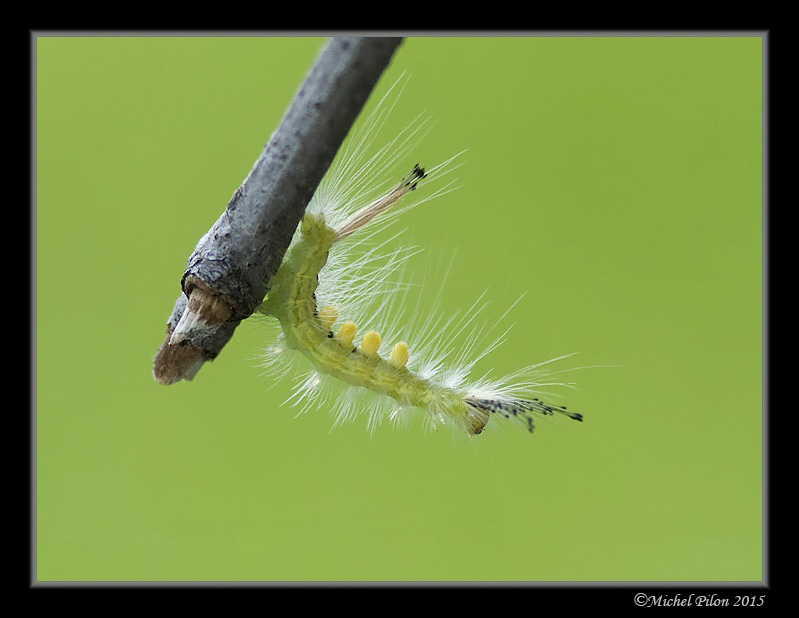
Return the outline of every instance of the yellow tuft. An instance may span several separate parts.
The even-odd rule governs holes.
[[[331,327],[338,317],[338,309],[334,306],[324,306],[319,312],[318,316],[322,327],[325,332],[329,331]]]
[[[377,353],[381,343],[381,339],[378,333],[372,330],[366,333],[363,337],[361,345],[361,352],[367,356],[372,357]]]
[[[398,342],[393,348],[391,352],[389,362],[395,367],[400,368],[405,367],[409,358],[409,354],[407,344],[404,342]]]
[[[341,343],[344,347],[351,347],[354,340],[357,328],[355,322],[347,321],[342,323],[335,335],[335,339]]]

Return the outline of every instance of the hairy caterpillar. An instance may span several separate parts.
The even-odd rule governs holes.
[[[532,396],[543,383],[534,374],[536,365],[500,380],[467,381],[473,365],[500,342],[496,342],[470,360],[464,357],[474,349],[470,345],[452,368],[437,360],[422,361],[422,350],[412,350],[398,334],[383,339],[373,324],[384,313],[379,305],[373,316],[356,316],[359,309],[379,295],[396,293],[387,280],[413,252],[401,249],[385,256],[383,243],[353,258],[353,248],[363,248],[374,232],[364,233],[374,222],[386,222],[407,207],[402,201],[426,178],[445,174],[455,157],[427,172],[417,164],[396,184],[367,198],[369,190],[364,188],[376,169],[385,167],[407,151],[423,122],[396,138],[363,163],[364,151],[385,119],[387,94],[367,121],[360,135],[352,138],[353,152],[345,151],[336,161],[309,205],[293,241],[270,285],[270,291],[258,311],[277,320],[282,332],[276,343],[267,349],[265,364],[273,368],[285,359],[300,360],[313,369],[299,381],[294,395],[295,403],[304,400],[306,406],[324,400],[323,381],[338,381],[348,390],[331,402],[341,421],[363,408],[368,409],[371,427],[385,417],[399,423],[409,409],[425,409],[432,424],[449,423],[474,436],[481,433],[492,416],[515,419],[532,433],[535,416],[561,414],[581,422],[582,415]],[[442,344],[445,329],[434,322],[432,347]],[[474,310],[459,325],[461,330],[473,328]],[[450,184],[414,205],[445,193]],[[474,329],[473,343],[478,340],[479,329]],[[360,336],[360,323],[367,327]]]

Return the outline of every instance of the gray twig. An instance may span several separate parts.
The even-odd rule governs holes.
[[[237,189],[224,212],[208,232],[201,238],[189,260],[181,281],[182,293],[175,304],[167,325],[167,335],[154,360],[153,374],[158,383],[169,384],[192,379],[206,361],[214,359],[229,340],[240,322],[252,314],[267,293],[269,281],[279,266],[302,214],[350,128],[402,39],[377,37],[335,37],[323,48],[281,122],[242,185]]]

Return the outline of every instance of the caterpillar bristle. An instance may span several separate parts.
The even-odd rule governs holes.
[[[424,169],[416,163],[410,173],[406,176],[393,188],[388,192],[360,209],[354,213],[335,229],[337,242],[348,237],[358,230],[366,226],[374,219],[401,201],[406,194],[416,189],[419,181],[427,176]]]
[[[531,434],[535,427],[533,416],[534,413],[551,416],[557,412],[582,423],[583,418],[582,414],[571,412],[566,407],[547,404],[535,398],[529,400],[521,399],[483,398],[467,397],[464,402],[473,409],[483,412],[487,415],[493,414],[508,419],[516,419],[523,423]]]

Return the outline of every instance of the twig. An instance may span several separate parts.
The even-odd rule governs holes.
[[[205,236],[201,238],[189,260],[181,281],[182,293],[175,304],[167,325],[167,335],[154,360],[153,375],[158,382],[165,384],[192,379],[206,361],[214,359],[229,340],[239,323],[250,315],[262,301],[308,203],[358,114],[402,39],[377,37],[335,37],[323,48],[283,119],[242,185],[237,189],[224,212]]]

